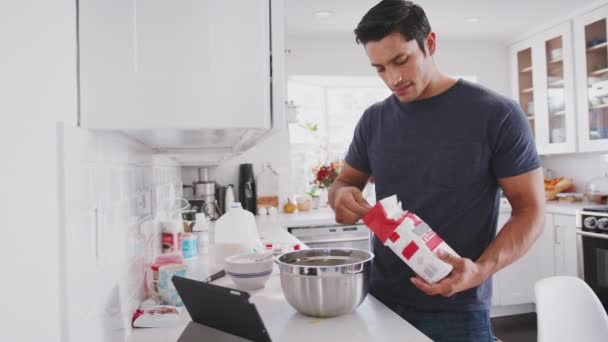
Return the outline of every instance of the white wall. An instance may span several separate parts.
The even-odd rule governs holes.
[[[578,192],[584,193],[586,183],[593,178],[603,176],[608,173],[608,164],[603,160],[602,155],[608,155],[607,152],[595,152],[591,153],[582,153],[559,155],[541,156],[544,169],[550,168],[553,172],[555,177],[568,177],[573,178],[576,190]]]
[[[289,185],[290,173],[289,146],[288,131],[286,127],[270,136],[262,142],[244,153],[228,161],[217,167],[209,168],[209,178],[216,181],[221,185],[233,184],[235,187],[235,196],[238,196],[238,172],[239,164],[252,162],[255,176],[262,171],[264,165],[269,162],[273,168],[279,175],[279,196],[282,202],[286,201],[287,196],[291,195],[291,189]],[[184,184],[192,184],[193,181],[198,180],[198,168],[194,167],[184,167],[182,170],[182,179]]]
[[[126,341],[131,329],[130,318],[139,305],[146,298],[145,277],[147,267],[160,252],[160,226],[150,224],[151,230],[144,230],[142,226],[164,207],[168,200],[181,193],[181,181],[180,168],[171,161],[155,156],[148,148],[119,133],[94,132],[67,125],[59,133],[60,166],[64,181],[62,190],[65,206],[64,235],[66,294],[64,315],[68,323],[65,341]]]
[[[287,70],[288,75],[376,75],[375,70],[371,67],[362,45],[355,44],[354,35],[334,35],[327,36],[288,36],[286,46],[290,53],[286,56]],[[453,75],[476,75],[479,83],[504,95],[508,95],[509,85],[507,49],[503,43],[491,41],[444,40],[438,36],[437,41],[437,49],[434,59],[440,71]]]
[[[60,234],[58,208],[56,121],[76,119],[75,2],[70,0],[49,1],[32,0],[28,1],[3,1],[0,5],[0,41],[2,45],[0,61],[0,153],[2,160],[0,171],[0,216],[2,220],[2,237],[3,245],[0,249],[0,258],[3,262],[0,291],[5,309],[0,312],[0,341],[61,341],[60,321],[62,316],[59,294],[60,283],[59,246]]]
[[[0,289],[4,309],[0,314],[0,341],[119,341],[128,334],[130,314],[142,296],[143,252],[138,225],[133,225],[134,194],[141,189],[158,189],[159,199],[170,194],[167,184],[179,189],[181,185],[178,167],[152,157],[152,152],[116,133],[90,132],[76,128],[77,111],[76,36],[76,2],[71,0],[48,1],[31,0],[27,1],[5,1],[0,4],[0,40],[3,44],[0,59],[0,153],[2,160],[0,171],[0,216],[2,220],[2,245],[0,258],[3,262]],[[92,206],[99,208],[103,253],[95,262],[98,268],[88,268],[86,262],[93,249],[91,234],[94,224],[90,219]],[[87,281],[90,286],[78,286]]]

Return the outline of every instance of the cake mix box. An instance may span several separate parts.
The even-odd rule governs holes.
[[[436,283],[448,275],[452,271],[453,266],[441,260],[435,253],[440,249],[455,256],[459,255],[432,230],[430,226],[412,212],[403,210],[397,196],[393,195],[378,202],[362,219],[384,245],[388,247],[422,278],[429,283]]]

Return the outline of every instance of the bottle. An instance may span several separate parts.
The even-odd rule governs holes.
[[[254,247],[259,246],[259,237],[254,215],[250,212],[242,208],[240,202],[234,202],[229,210],[215,222],[214,231],[215,229],[215,245],[221,245],[227,256],[233,254],[253,252]]]
[[[225,197],[224,200],[224,204],[225,212],[228,212],[231,208],[231,207],[234,202],[234,196],[233,185],[231,184],[229,184],[226,189]]]
[[[239,197],[238,199],[241,203],[243,208],[249,211],[255,215],[257,212],[257,194],[256,181],[254,176],[252,164],[239,164]]]

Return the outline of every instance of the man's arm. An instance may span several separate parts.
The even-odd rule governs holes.
[[[541,167],[521,175],[499,179],[498,181],[512,207],[511,217],[496,238],[488,247],[476,262],[466,258],[462,258],[442,253],[437,253],[440,258],[454,266],[452,273],[447,277],[435,284],[429,284],[418,277],[411,279],[412,283],[421,290],[430,295],[440,294],[447,297],[459,292],[478,286],[495,273],[518,259],[526,253],[541,234],[544,227],[544,214],[545,202],[543,177]]]
[[[350,166],[345,162],[339,175],[332,185],[329,190],[329,203],[335,213],[335,218],[338,223],[342,223],[351,224],[356,222],[364,216],[371,207],[364,199],[361,192],[370,177],[371,176]]]

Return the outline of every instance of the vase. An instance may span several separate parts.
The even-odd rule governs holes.
[[[326,188],[321,188],[319,191],[319,203],[320,207],[326,207],[329,205],[328,200],[328,189]]]
[[[319,196],[314,196],[316,197],[312,197],[312,209],[319,209],[320,204],[320,200]]]

